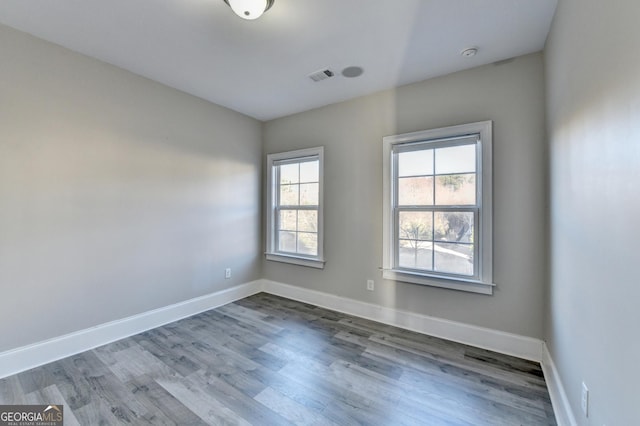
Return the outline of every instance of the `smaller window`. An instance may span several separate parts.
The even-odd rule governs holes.
[[[323,247],[323,147],[267,155],[267,236],[266,259],[271,260],[319,268],[324,268]]]

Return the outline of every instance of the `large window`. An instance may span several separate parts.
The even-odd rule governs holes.
[[[323,147],[268,155],[267,160],[268,173],[267,208],[267,259],[320,268],[324,267],[323,247]]]
[[[490,294],[492,290],[491,277],[491,121],[393,136],[385,138],[385,200],[384,277],[396,280]]]

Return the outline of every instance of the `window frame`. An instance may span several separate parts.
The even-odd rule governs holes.
[[[319,269],[323,269],[325,264],[324,255],[324,222],[323,218],[324,200],[324,185],[323,181],[324,159],[324,147],[316,147],[291,151],[269,154],[267,156],[266,231],[266,250],[265,255],[267,260],[287,263]],[[317,159],[319,163],[317,219],[317,256],[290,253],[278,251],[277,227],[279,221],[277,212],[282,208],[279,204],[280,184],[277,174],[277,167],[283,163],[298,164],[309,158]],[[296,205],[296,210],[317,210],[312,206]]]
[[[492,120],[383,137],[383,278],[391,280],[471,292],[492,295],[494,285],[492,281]],[[476,160],[476,204],[471,206],[449,206],[442,208],[435,205],[427,210],[473,211],[475,220],[474,267],[474,277],[447,273],[435,272],[399,267],[399,239],[397,235],[399,211],[422,211],[419,207],[399,207],[397,196],[398,177],[397,172],[397,153],[421,149],[419,147],[427,146],[431,149],[443,146],[455,146],[456,141],[474,136],[478,137]]]

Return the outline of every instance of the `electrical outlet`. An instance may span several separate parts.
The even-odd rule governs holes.
[[[589,409],[589,391],[585,383],[583,381],[582,383],[581,405],[581,407],[585,417],[588,417]]]
[[[375,280],[367,280],[367,290],[370,291],[374,291],[375,286],[374,281]]]
[[[225,279],[230,279],[231,277],[231,268],[226,268],[225,271]]]

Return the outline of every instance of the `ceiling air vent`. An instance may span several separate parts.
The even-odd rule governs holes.
[[[308,75],[309,78],[315,82],[318,82],[329,78],[334,76],[334,72],[328,69],[323,69],[312,73]]]

